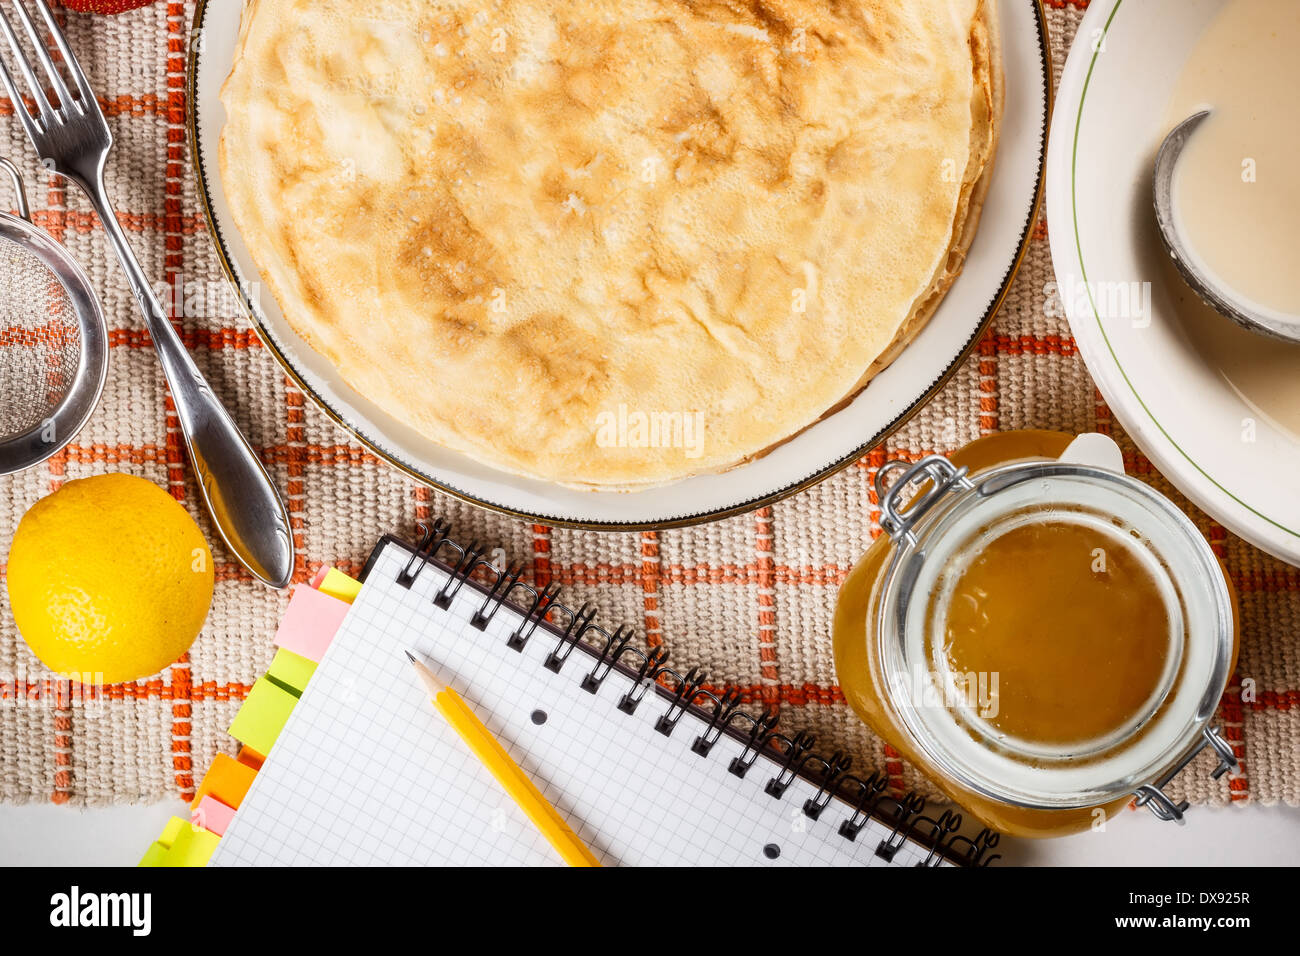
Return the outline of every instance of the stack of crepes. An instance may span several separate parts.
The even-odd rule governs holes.
[[[765,0],[751,4],[719,0],[498,0],[390,0],[252,0],[246,5],[237,60],[224,90],[223,181],[239,230],[289,323],[364,397],[435,442],[510,472],[576,486],[635,489],[730,468],[763,454],[855,396],[918,332],[957,276],[974,231],[997,140],[1002,88],[992,0]],[[699,422],[700,441],[610,441],[602,426],[626,414]]]

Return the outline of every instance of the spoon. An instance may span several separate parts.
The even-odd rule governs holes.
[[[1193,115],[1174,128],[1163,141],[1157,156],[1154,173],[1153,196],[1156,220],[1162,240],[1175,266],[1184,279],[1203,301],[1220,313],[1248,330],[1292,342],[1300,342],[1300,316],[1288,318],[1284,313],[1266,313],[1246,302],[1201,268],[1177,228],[1173,209],[1172,182],[1179,157],[1192,134],[1211,114],[1211,110],[1204,110]]]

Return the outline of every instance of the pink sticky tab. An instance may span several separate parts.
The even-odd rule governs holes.
[[[194,825],[206,829],[219,836],[223,836],[236,811],[209,795],[205,795],[191,812],[191,821]]]
[[[324,579],[332,568],[330,565],[322,565],[309,582],[311,587],[319,590]]]
[[[312,661],[319,662],[350,608],[348,603],[304,585],[298,585],[294,590],[287,609],[277,631],[275,644]]]

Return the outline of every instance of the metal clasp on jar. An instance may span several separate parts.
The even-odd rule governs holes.
[[[1137,806],[1147,805],[1152,813],[1160,819],[1185,824],[1184,814],[1190,805],[1186,800],[1176,804],[1161,789],[1170,782],[1207,746],[1212,746],[1219,760],[1217,768],[1211,773],[1212,779],[1217,779],[1227,772],[1237,770],[1239,765],[1231,746],[1220,736],[1218,728],[1207,728],[1203,730],[1202,739],[1185,757],[1160,779],[1153,784],[1141,785],[1135,792]]]
[[[975,486],[967,477],[967,467],[956,467],[942,455],[930,455],[913,464],[900,459],[893,460],[880,467],[875,478],[875,486],[881,510],[880,526],[895,541],[901,540],[910,545],[916,545],[916,537],[912,529],[929,509],[953,490],[968,491]],[[902,492],[914,482],[931,481],[930,487],[909,500],[907,509],[902,511],[900,499]],[[884,484],[887,478],[900,470],[904,473],[887,491]]]

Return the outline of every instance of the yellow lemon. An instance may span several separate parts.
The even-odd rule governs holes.
[[[190,646],[201,629],[210,607],[214,583],[213,559],[200,529],[182,506],[155,484],[132,475],[112,474],[71,481],[32,507],[19,523],[8,558],[8,589],[14,618],[26,642],[38,658],[56,673],[77,675],[88,682],[118,683],[153,675],[177,660]]]

